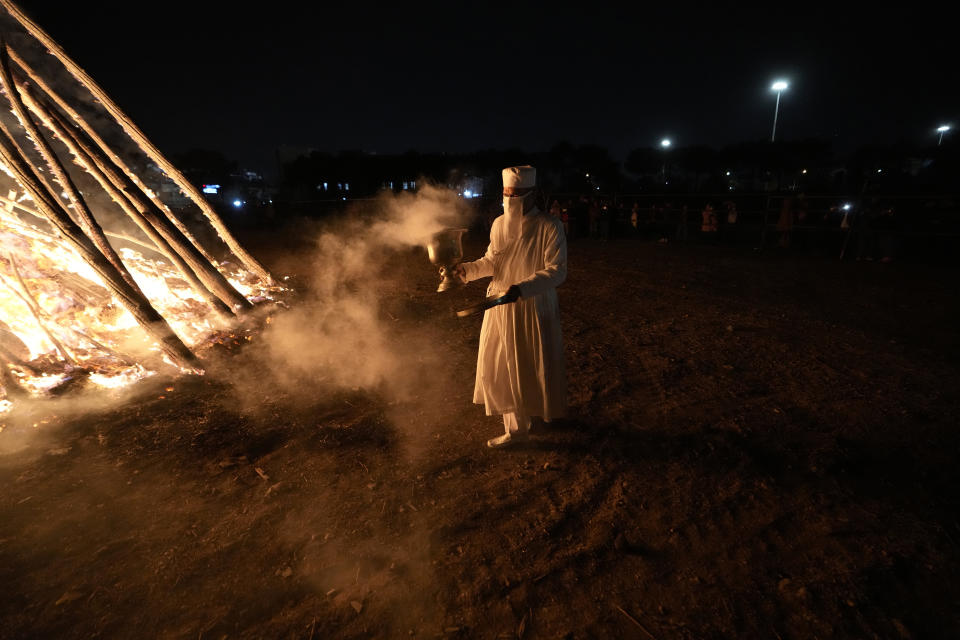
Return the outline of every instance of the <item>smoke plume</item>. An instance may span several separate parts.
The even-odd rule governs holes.
[[[342,220],[319,232],[308,276],[309,290],[286,311],[275,316],[262,337],[258,360],[268,363],[274,379],[289,392],[298,387],[313,395],[320,388],[360,389],[387,394],[391,399],[404,399],[414,387],[421,390],[424,377],[437,358],[436,339],[429,325],[412,327],[384,310],[383,300],[411,295],[410,270],[432,271],[423,250],[411,255],[412,249],[424,246],[432,234],[449,227],[462,225],[469,215],[455,192],[427,185],[417,193],[388,194],[350,210]]]

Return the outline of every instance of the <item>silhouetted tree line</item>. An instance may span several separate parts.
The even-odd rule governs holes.
[[[414,151],[389,155],[352,151],[335,153],[313,152],[282,165],[276,190],[278,201],[300,201],[368,197],[393,184],[394,190],[401,190],[402,182],[423,181],[457,186],[467,177],[484,178],[488,192],[498,191],[501,168],[523,162],[537,165],[543,189],[556,193],[697,193],[793,191],[828,194],[854,194],[869,191],[895,193],[956,193],[960,164],[958,145],[948,138],[942,145],[921,147],[904,143],[867,146],[840,157],[826,139],[803,140],[742,142],[717,149],[701,145],[665,149],[648,147],[633,149],[621,164],[605,147],[561,142],[546,151],[530,152],[519,149],[490,149],[467,153],[426,153]],[[183,171],[198,183],[229,183],[237,165],[216,152],[193,150],[177,157]],[[349,193],[341,190],[349,183]]]
[[[172,159],[176,165],[193,184],[226,184],[238,170],[238,163],[229,159],[219,151],[203,149],[192,149],[173,155]]]

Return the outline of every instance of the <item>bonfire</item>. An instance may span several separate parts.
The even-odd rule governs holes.
[[[284,288],[242,247],[200,192],[147,138],[98,85],[46,33],[9,0],[0,0],[4,13],[4,39],[0,44],[0,89],[11,113],[0,115],[0,413],[10,409],[16,400],[81,384],[120,387],[164,369],[176,372],[203,373],[202,354],[205,348],[248,330],[255,306],[273,303]],[[201,215],[186,215],[169,207],[147,185],[143,175],[149,165],[159,168],[198,208]]]

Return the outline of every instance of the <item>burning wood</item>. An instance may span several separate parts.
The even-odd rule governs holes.
[[[270,275],[235,239],[217,214],[197,189],[186,178],[149,140],[109,96],[88,74],[71,59],[55,41],[25,15],[11,0],[0,0],[0,4],[33,36],[49,50],[80,83],[96,98],[123,129],[138,145],[199,207],[224,242],[243,264],[248,269],[268,284],[275,284]]]
[[[62,186],[78,217],[81,228],[93,241],[97,247],[132,287],[137,288],[136,284],[112,247],[106,239],[100,226],[93,216],[69,175],[51,147],[28,115],[18,92],[13,89],[13,81],[10,69],[7,48],[4,43],[0,48],[0,86],[6,93],[17,116],[28,135],[35,143],[55,180]],[[46,181],[45,185],[48,191],[53,191],[53,185]]]
[[[176,266],[187,282],[218,312],[224,315],[251,308],[250,304],[194,246],[176,227],[169,224],[162,212],[152,200],[142,197],[126,176],[113,171],[108,158],[93,149],[80,138],[81,132],[71,129],[62,116],[37,103],[29,93],[25,92],[33,111],[39,115],[47,127],[57,135],[74,157],[78,164],[88,172],[166,257]]]
[[[8,50],[11,59],[37,88],[39,92],[46,96],[68,117],[69,121],[75,123],[94,144],[94,146],[110,157],[113,164],[122,170],[125,175],[150,199],[156,200],[156,196],[139,179],[135,172],[118,156],[114,153],[103,139],[86,121],[79,113],[75,110],[37,74],[27,62],[12,50]],[[167,217],[190,241],[204,256],[211,264],[218,263],[202,246],[193,236],[187,228],[172,212],[163,202],[156,201]],[[31,109],[39,117],[43,118],[29,103],[29,93],[24,97]],[[121,181],[109,174],[114,185],[119,188]],[[21,86],[29,86],[22,82]]]
[[[164,361],[183,370],[201,372],[195,349],[219,341],[221,332],[235,330],[240,319],[259,300],[268,300],[280,290],[268,272],[239,245],[207,202],[80,67],[71,61],[59,46],[9,0],[0,0],[0,4],[24,30],[58,59],[77,83],[92,94],[118,127],[199,206],[206,219],[243,267],[230,269],[213,258],[175,213],[160,201],[98,131],[8,43],[0,43],[0,86],[17,121],[0,117],[0,169],[16,184],[0,191],[0,254],[0,413],[10,408],[13,399],[54,386],[78,373],[102,386],[120,386],[159,369]],[[104,194],[137,229],[116,228],[115,213],[96,198]],[[100,191],[80,186],[71,172],[81,168]]]

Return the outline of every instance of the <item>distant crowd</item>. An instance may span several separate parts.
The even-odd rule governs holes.
[[[546,198],[548,213],[560,220],[569,241],[591,239],[604,242],[614,238],[640,238],[665,243],[683,243],[694,242],[718,245],[749,245],[756,248],[772,247],[834,255],[844,258],[890,262],[901,254],[904,228],[893,204],[872,200],[855,207],[838,199],[819,198],[813,208],[804,193],[772,197],[747,203],[748,211],[741,211],[734,199],[651,198],[607,197],[586,195]],[[499,213],[495,206],[482,218],[486,228]]]

